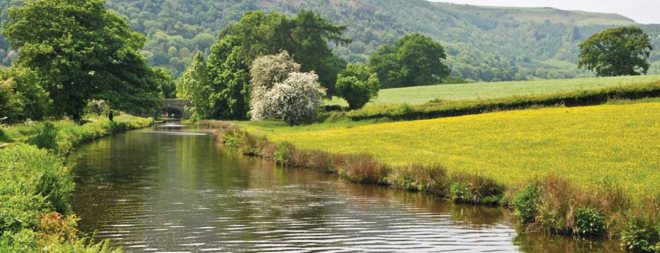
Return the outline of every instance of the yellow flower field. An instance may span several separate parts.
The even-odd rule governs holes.
[[[342,123],[326,125],[318,124],[302,127],[286,127],[282,125],[243,123],[247,130],[257,133],[267,133],[269,139],[277,142],[288,141],[300,148],[321,150],[337,153],[355,153],[364,152],[372,154],[379,160],[392,165],[401,165],[415,162],[424,163],[439,163],[445,165],[449,171],[463,171],[474,172],[494,179],[507,185],[513,185],[538,177],[551,174],[558,175],[584,186],[589,186],[605,180],[621,185],[635,199],[643,195],[660,193],[660,102],[608,105],[567,108],[551,108],[501,112],[439,119],[373,124],[360,124]]]

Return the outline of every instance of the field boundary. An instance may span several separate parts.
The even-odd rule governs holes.
[[[328,118],[337,118],[346,117],[354,121],[384,119],[395,121],[429,119],[447,117],[453,117],[499,111],[518,110],[540,107],[565,106],[570,107],[596,105],[604,104],[612,100],[625,99],[639,99],[660,97],[660,81],[642,84],[636,84],[618,87],[613,87],[596,90],[561,93],[544,95],[518,96],[504,98],[477,100],[465,100],[445,101],[437,100],[418,105],[410,105],[406,104],[396,105],[370,106],[359,110],[343,113],[331,113]]]

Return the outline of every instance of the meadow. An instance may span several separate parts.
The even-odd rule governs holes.
[[[645,102],[567,108],[563,107],[501,112],[437,119],[386,123],[342,121],[328,124],[315,124],[307,126],[289,127],[276,122],[240,123],[249,132],[262,135],[275,142],[289,142],[302,149],[319,150],[340,154],[355,153],[369,153],[382,163],[402,166],[410,163],[441,164],[450,172],[468,172],[494,179],[510,187],[544,176],[559,175],[581,186],[595,186],[605,181],[621,186],[630,196],[639,201],[644,197],[656,194],[660,191],[660,173],[656,173],[660,165],[660,142],[660,102],[652,100]]]
[[[494,82],[466,83],[467,84],[444,84],[403,88],[383,89],[379,92],[378,97],[367,105],[399,104],[404,103],[413,105],[425,103],[435,99],[446,100],[487,99],[532,95],[541,95],[565,92],[594,90],[603,88],[646,83],[660,80],[660,75],[646,75],[644,76],[599,77],[568,79],[559,79],[524,81]],[[346,102],[342,99],[336,97],[331,100],[325,102],[328,104],[335,104],[347,106]]]

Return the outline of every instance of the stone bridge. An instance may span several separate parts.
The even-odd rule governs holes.
[[[164,98],[163,101],[159,111],[161,115],[166,112],[170,115],[174,114],[175,119],[176,118],[187,118],[189,117],[188,113],[184,110],[185,106],[187,106],[191,105],[191,104],[190,100],[184,99],[168,98]]]

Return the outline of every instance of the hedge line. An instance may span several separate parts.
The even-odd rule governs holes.
[[[478,100],[465,100],[449,101],[435,100],[419,105],[410,105],[406,104],[396,105],[368,106],[362,109],[345,113],[347,117],[353,120],[381,119],[398,120],[414,120],[467,115],[498,111],[562,105],[567,106],[582,106],[603,104],[615,99],[638,99],[656,97],[660,97],[660,82],[606,88],[598,90],[579,91],[546,95],[537,95]]]

